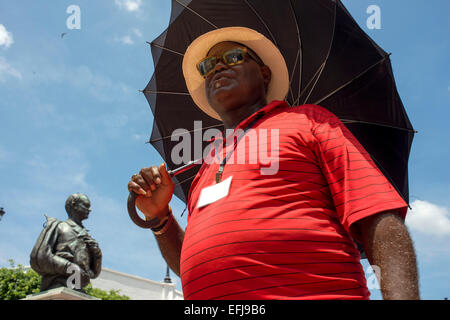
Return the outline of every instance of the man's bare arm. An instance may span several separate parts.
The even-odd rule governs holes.
[[[363,219],[358,225],[361,232],[364,249],[370,264],[378,267],[380,271],[379,279],[383,299],[388,300],[405,300],[420,299],[418,281],[418,276],[415,252],[411,238],[407,229],[399,215],[393,212],[385,212]]]
[[[172,197],[174,188],[174,184],[164,164],[158,167],[154,166],[147,168],[142,168],[139,174],[134,174],[128,184],[128,190],[137,194],[136,204],[139,210],[144,213],[147,218],[155,223],[155,227],[159,225],[167,215],[169,209],[168,205]],[[167,226],[168,228],[161,234],[155,234],[161,253],[171,269],[179,276],[180,274],[180,263],[181,249],[184,237],[184,232],[180,227],[174,217]]]
[[[171,223],[167,230],[163,234],[159,235],[155,235],[158,245],[163,256],[167,263],[174,273],[180,276],[180,262],[181,250],[184,237],[184,232],[175,219]]]

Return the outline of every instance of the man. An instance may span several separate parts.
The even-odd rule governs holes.
[[[267,39],[251,29],[234,27],[215,30],[196,39],[187,50],[183,62],[183,70],[187,86],[197,106],[210,115],[222,120],[226,129],[261,132],[274,129],[279,131],[277,169],[263,175],[262,164],[227,162],[229,149],[220,149],[212,155],[221,159],[218,163],[205,162],[191,185],[188,204],[189,212],[187,227],[185,233],[175,220],[168,205],[173,193],[174,185],[164,165],[144,168],[128,182],[128,189],[138,194],[136,205],[154,225],[153,230],[164,258],[181,280],[185,299],[369,299],[369,294],[355,241],[362,244],[371,265],[376,265],[380,271],[379,277],[383,299],[419,299],[416,261],[413,245],[403,221],[406,215],[407,205],[378,169],[364,149],[337,117],[320,106],[310,105],[289,108],[283,100],[287,92],[287,70],[278,49]],[[245,148],[248,157],[250,148]]]
[[[102,253],[97,243],[88,233],[81,221],[87,219],[91,211],[89,198],[85,195],[76,193],[69,196],[66,201],[65,208],[69,217],[66,221],[62,222],[56,219],[47,217],[47,222],[36,243],[30,256],[30,263],[33,269],[42,276],[41,291],[47,290],[59,287],[69,287],[82,292],[83,288],[89,284],[91,278],[95,278],[100,274],[102,261]]]

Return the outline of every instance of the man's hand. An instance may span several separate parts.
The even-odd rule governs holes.
[[[142,169],[139,174],[133,176],[131,180],[128,184],[128,188],[130,192],[134,192],[139,195],[136,200],[136,204],[139,210],[143,212],[147,218],[158,220],[166,215],[169,209],[168,205],[172,197],[175,186],[164,164],[162,164],[159,168],[154,166]],[[162,254],[170,268],[179,276],[180,274],[180,263],[181,249],[184,237],[184,232],[175,220],[174,220],[169,229],[164,234],[155,236]]]
[[[89,238],[84,239],[84,241],[89,248],[93,248],[97,247],[97,248],[99,247],[98,243],[94,238],[93,240],[90,236]]]
[[[136,205],[140,211],[141,211],[149,218],[160,218],[167,214],[168,210],[168,205],[172,197],[174,188],[174,184],[163,163],[160,167],[152,166],[149,168],[145,168],[141,169],[139,174],[134,174],[128,184],[128,188],[130,192],[134,192],[139,195],[136,200]]]
[[[379,280],[383,297],[386,300],[407,300],[420,299],[419,292],[416,259],[413,244],[407,229],[399,215],[393,212],[384,212],[369,217],[362,220],[357,224],[361,233],[362,237],[363,246],[370,264],[378,266],[381,272]]]
[[[89,244],[88,242],[88,248],[91,255],[93,255],[98,258],[102,256],[102,253],[99,247],[97,242],[94,239],[94,243],[90,242]]]

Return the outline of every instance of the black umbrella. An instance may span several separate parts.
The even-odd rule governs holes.
[[[193,137],[212,127],[223,128],[220,122],[204,114],[193,102],[186,87],[182,72],[183,55],[190,43],[200,35],[218,28],[234,26],[248,27],[261,33],[276,44],[285,58],[290,75],[290,90],[285,100],[291,105],[317,104],[327,108],[341,119],[370,154],[381,170],[408,204],[408,160],[414,132],[397,91],[390,61],[389,55],[372,40],[359,26],[339,0],[173,0],[171,17],[169,26],[160,36],[150,43],[155,67],[153,76],[143,91],[149,103],[154,116],[154,122],[150,142],[165,160],[169,169],[175,169],[181,166],[171,161],[171,150],[180,141],[171,141],[172,132],[180,128],[186,129]],[[191,182],[200,168],[196,166],[174,177],[176,183],[175,194],[186,203]],[[202,120],[203,128],[196,128],[193,123]],[[190,155],[191,161],[199,157]],[[191,139],[193,151],[195,139]]]

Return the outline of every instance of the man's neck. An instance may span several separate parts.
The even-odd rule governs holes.
[[[83,224],[82,223],[81,219],[77,219],[77,218],[72,216],[67,220],[70,220],[81,227],[84,228]]]
[[[241,122],[268,104],[265,99],[263,99],[254,104],[247,105],[227,111],[226,113],[220,114],[220,116],[224,124],[225,129],[233,129]]]

